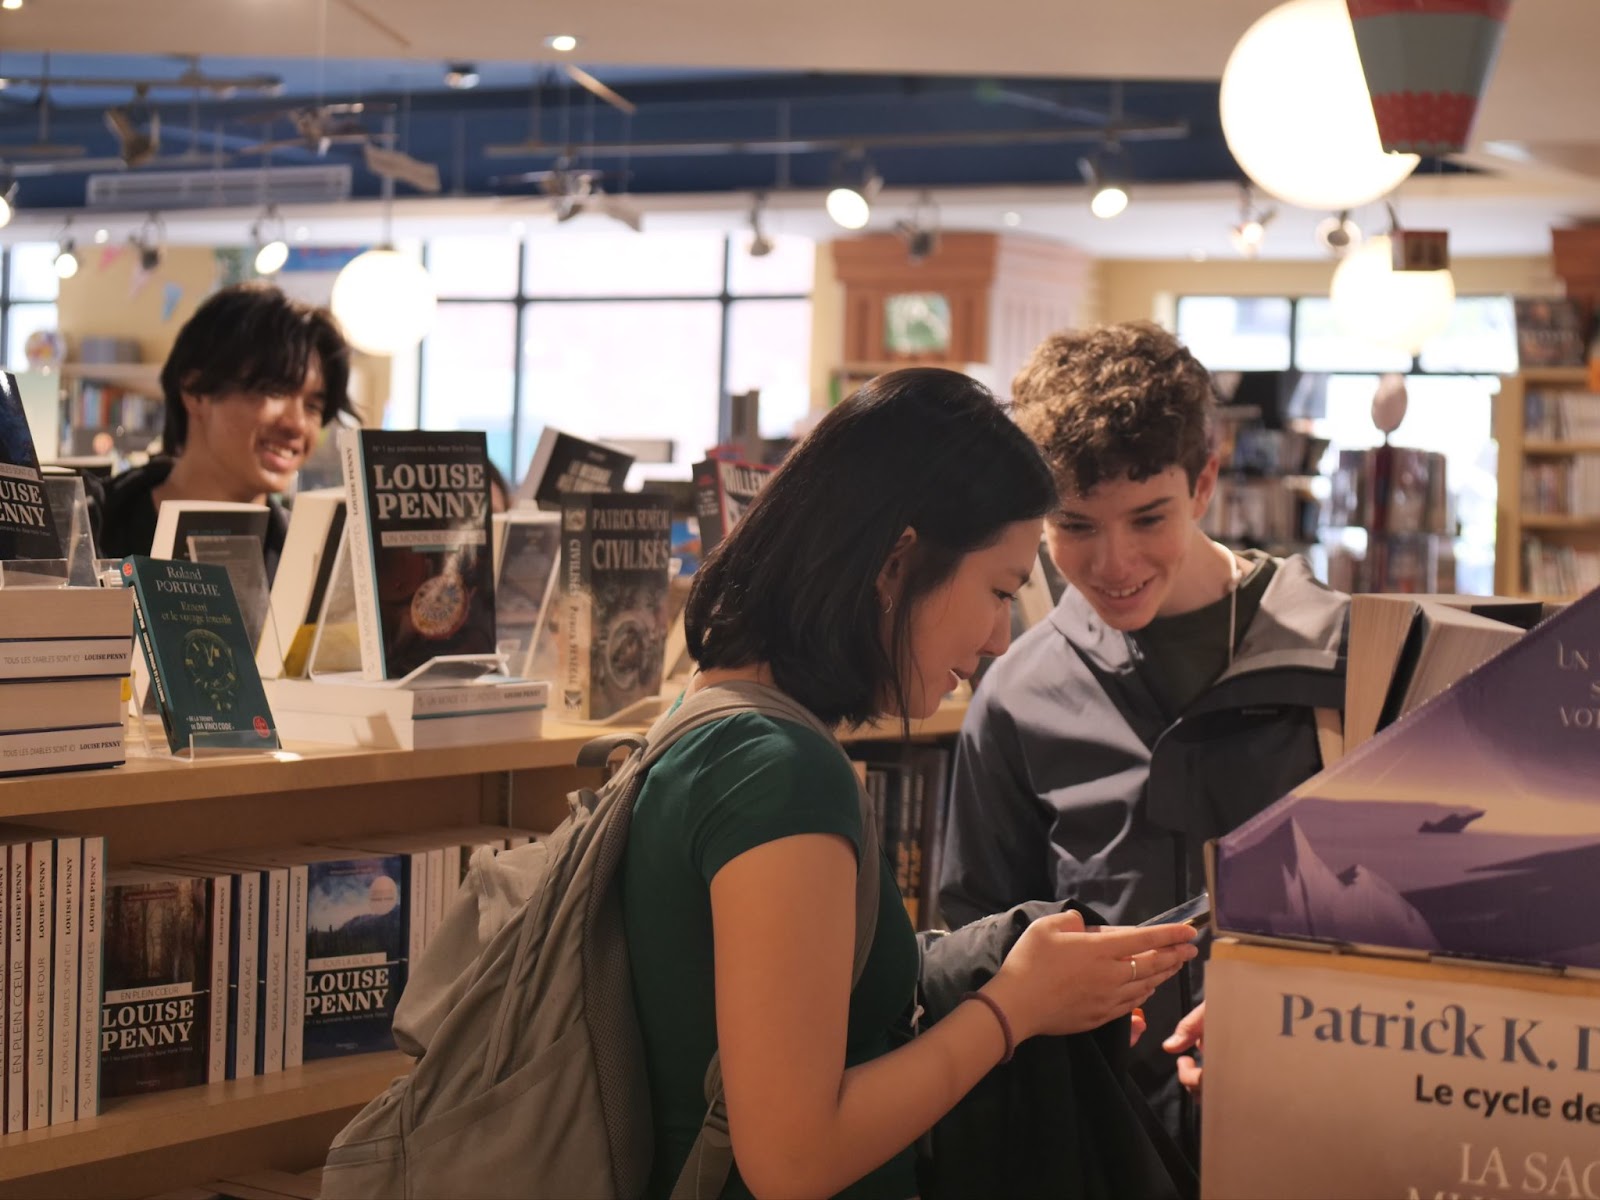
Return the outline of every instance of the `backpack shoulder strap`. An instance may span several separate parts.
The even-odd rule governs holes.
[[[749,681],[737,681],[705,688],[688,696],[678,708],[660,719],[647,737],[646,763],[653,761],[666,746],[689,729],[734,713],[754,712],[806,726],[828,739],[848,761],[848,756],[834,733],[803,706],[777,689]],[[670,1200],[711,1200],[720,1195],[732,1167],[733,1160],[720,1067],[720,1053],[712,1053],[703,1084],[708,1109],[697,1138],[672,1191]],[[855,936],[851,983],[852,991],[861,979],[875,935],[878,914],[880,877],[878,837],[871,802],[852,763],[851,771],[856,783],[862,831],[856,890]]]

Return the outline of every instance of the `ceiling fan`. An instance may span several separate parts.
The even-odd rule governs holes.
[[[642,230],[642,213],[622,196],[606,192],[600,182],[607,172],[575,166],[567,155],[562,155],[551,169],[493,178],[491,184],[535,184],[541,195],[549,200],[552,213],[560,224],[586,212],[593,211],[622,223],[637,232]],[[506,198],[514,203],[520,198]]]

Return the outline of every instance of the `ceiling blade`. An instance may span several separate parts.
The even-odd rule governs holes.
[[[627,114],[632,115],[638,110],[636,105],[581,68],[565,62],[562,66],[568,77],[598,98]]]

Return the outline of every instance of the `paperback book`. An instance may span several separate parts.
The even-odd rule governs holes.
[[[496,632],[498,649],[507,655],[513,673],[528,679],[552,680],[557,669],[559,621],[554,603],[561,539],[559,514],[523,511],[494,515],[496,584]]]
[[[666,639],[672,511],[669,497],[644,493],[590,494],[569,498],[562,511],[562,622],[560,684],[563,712],[572,719],[603,720],[660,691]]]
[[[63,550],[38,462],[26,415],[15,377],[0,370],[0,560],[63,560]]]
[[[101,1010],[99,1043],[102,1096],[109,1098],[207,1083],[212,1031],[213,967],[218,922],[226,919],[218,909],[219,885],[215,879],[118,868],[106,873],[103,962],[105,991]]]
[[[529,503],[548,511],[559,511],[566,496],[586,493],[622,491],[629,470],[635,461],[634,456],[614,447],[574,436],[547,426],[542,432],[518,495],[518,503]]]
[[[130,555],[122,565],[123,582],[134,590],[137,631],[145,662],[157,693],[161,716],[171,750],[178,754],[204,743],[255,749],[276,748],[279,743],[255,661],[253,649],[224,567]]]
[[[1533,628],[1493,658],[1216,843],[1214,867],[1218,925],[1223,932],[1343,944],[1400,954],[1488,959],[1510,963],[1600,970],[1600,938],[1592,921],[1600,872],[1600,813],[1593,782],[1600,770],[1600,593],[1591,593]]]
[[[264,679],[282,677],[303,678],[306,674],[345,525],[346,502],[342,490],[327,489],[299,494],[291,511],[290,524],[270,592],[267,631],[258,648],[258,667]]]
[[[363,673],[370,679],[398,679],[435,657],[495,652],[495,603],[486,443],[483,433],[341,430],[339,438],[347,504],[348,539],[356,596]]]
[[[151,557],[187,561],[191,559],[190,539],[198,537],[249,537],[265,545],[270,516],[267,505],[220,501],[170,500],[162,503],[158,511],[156,531],[152,543]]]
[[[406,980],[409,902],[403,892],[407,864],[400,854],[364,856],[347,851],[308,848],[304,1057],[305,1061],[393,1047],[392,1024],[395,1006]]]
[[[724,539],[777,468],[730,459],[712,458],[694,465],[697,513],[701,535],[701,554],[706,556]]]

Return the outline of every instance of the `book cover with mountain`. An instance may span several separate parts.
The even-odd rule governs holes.
[[[1593,782],[1600,774],[1600,593],[1591,593],[1528,632],[1512,645],[1218,842],[1214,857],[1218,928],[1225,932],[1340,943],[1412,953],[1600,969],[1600,936],[1592,916],[1600,891],[1600,801]]]
[[[518,492],[518,501],[530,501],[546,511],[560,511],[564,497],[577,494],[622,491],[628,472],[635,460],[633,455],[612,446],[589,440],[546,426],[535,449],[528,471]]]
[[[172,752],[188,752],[194,739],[250,749],[276,748],[279,742],[255,661],[255,650],[234,597],[227,569],[218,565],[131,556],[123,561],[122,578],[133,590],[137,632]]]
[[[672,511],[670,497],[645,492],[570,496],[562,511],[560,692],[564,714],[575,719],[600,720],[660,691],[666,638]]]
[[[99,1038],[101,1096],[110,1098],[207,1083],[210,1044],[216,881],[201,877],[168,875],[142,870],[111,870],[104,879],[102,966],[104,982]]]
[[[0,370],[0,560],[58,560],[63,558],[63,550],[38,461],[21,396],[14,375]]]
[[[493,653],[496,648],[490,493],[485,434],[478,432],[346,430],[338,433],[347,503],[348,547],[353,567],[364,676],[370,679],[400,678],[436,656]]]
[[[355,855],[345,852],[343,856],[307,862],[306,976],[303,1056],[306,1061],[393,1047],[392,1025],[395,1006],[405,984],[408,940],[408,900],[402,893],[407,871],[403,855]]]
[[[732,459],[711,458],[693,467],[696,496],[696,509],[700,527],[702,556],[709,554],[728,534],[777,468],[771,465],[756,464]]]

